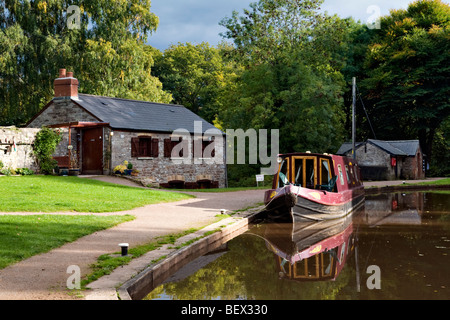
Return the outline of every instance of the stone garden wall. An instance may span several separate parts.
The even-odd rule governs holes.
[[[10,169],[27,168],[36,171],[38,168],[34,157],[32,153],[35,136],[40,129],[30,128],[0,127],[0,161],[3,165],[3,169],[12,168]]]

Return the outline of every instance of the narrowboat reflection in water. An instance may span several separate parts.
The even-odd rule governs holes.
[[[247,234],[252,234],[262,238],[266,241],[266,245],[269,250],[273,252],[280,278],[290,279],[297,281],[322,281],[335,280],[343,268],[349,255],[353,253],[355,245],[353,218],[353,213],[343,218],[325,221],[313,222],[307,220],[294,222],[293,224],[272,222],[261,225],[260,227],[251,229]],[[360,207],[360,210],[354,214],[362,212]]]

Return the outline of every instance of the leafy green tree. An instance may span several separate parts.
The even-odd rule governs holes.
[[[251,10],[244,10],[243,16],[234,11],[232,17],[223,19],[221,23],[228,31],[222,35],[233,40],[235,47],[234,58],[242,62],[245,68],[238,80],[236,91],[229,92],[226,96],[228,104],[218,116],[229,128],[280,129],[281,144],[281,152],[304,151],[331,152],[342,142],[343,119],[342,100],[344,82],[340,70],[344,65],[337,52],[346,38],[349,21],[340,19],[336,16],[332,17],[318,13],[321,1],[284,0],[280,1],[262,0],[251,5]]]
[[[448,83],[450,68],[449,57],[450,49],[449,44],[450,6],[439,0],[421,0],[411,3],[406,10],[393,10],[389,15],[381,18],[381,28],[374,31],[365,64],[367,76],[362,82],[361,87],[371,112],[379,138],[386,139],[404,139],[419,138],[423,150],[430,160],[432,153],[432,147],[436,133],[442,122],[450,116],[450,88]]]
[[[4,0],[0,4],[0,124],[23,124],[44,106],[53,97],[53,80],[58,74],[58,68],[65,67],[74,72],[81,83],[81,91],[85,93],[114,95],[118,97],[133,98],[163,102],[168,102],[172,99],[169,94],[163,92],[159,81],[151,75],[152,51],[145,45],[148,35],[156,30],[158,19],[150,10],[150,0],[112,1],[75,0],[35,1]],[[70,5],[78,6],[79,12],[68,11]],[[71,21],[79,22],[79,27],[72,28]]]
[[[433,143],[433,158],[431,162],[430,169],[430,173],[431,175],[440,177],[445,176],[450,176],[450,117],[447,117],[442,123],[440,127],[437,129]]]
[[[217,48],[211,46],[207,43],[203,43],[196,45],[188,43],[184,44],[180,43],[177,45],[173,45],[155,57],[154,75],[158,77],[163,84],[164,89],[172,94],[174,103],[181,104],[211,122],[216,118],[221,101],[219,98],[224,87],[229,84],[229,78],[235,74],[235,66],[231,63],[223,58],[221,51],[226,49],[226,45],[221,45]]]

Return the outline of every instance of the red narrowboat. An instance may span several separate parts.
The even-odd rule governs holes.
[[[269,215],[277,217],[290,216],[293,221],[305,219],[309,219],[318,221],[343,218],[364,203],[364,187],[359,167],[355,160],[347,157],[325,154],[301,153],[281,154],[278,159],[279,167],[274,177],[272,189],[265,192],[264,202]]]

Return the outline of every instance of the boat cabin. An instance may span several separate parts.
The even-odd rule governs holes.
[[[279,155],[278,162],[280,163],[278,171],[273,180],[273,189],[283,188],[286,185],[291,184],[305,188],[312,189],[325,190],[329,192],[338,192],[362,186],[362,179],[358,165],[351,158],[326,154],[298,153]]]

